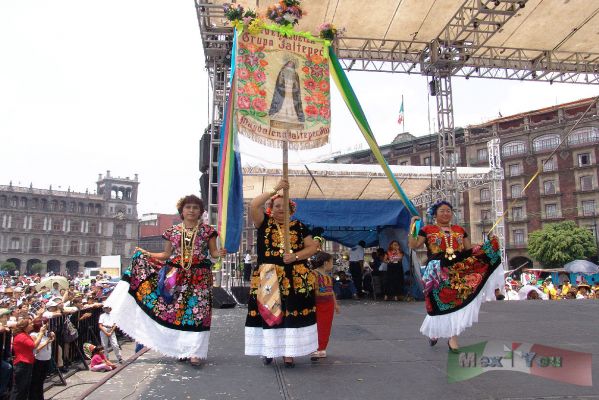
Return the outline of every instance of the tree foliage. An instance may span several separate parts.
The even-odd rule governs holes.
[[[577,226],[574,221],[565,221],[560,223],[548,224],[542,229],[529,234],[528,247],[528,252],[531,257],[547,268],[558,268],[571,261],[579,259],[586,259],[597,254],[597,247],[595,239],[592,233],[587,229]]]
[[[39,274],[40,274],[45,271],[46,267],[47,266],[43,263],[36,263],[32,265],[31,268],[32,273]]]
[[[17,267],[15,263],[10,261],[6,261],[0,264],[0,270],[9,272],[13,271],[17,269]]]

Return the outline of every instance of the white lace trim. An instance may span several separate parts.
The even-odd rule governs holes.
[[[307,355],[317,350],[318,345],[317,326],[314,324],[307,327],[298,328],[265,329],[254,327],[245,327],[245,355],[256,355],[268,357],[295,357]]]
[[[157,323],[142,310],[128,292],[129,284],[124,281],[120,281],[106,302],[112,309],[110,314],[113,320],[122,331],[147,347],[169,357],[197,357],[206,359],[208,350],[210,331],[196,332],[176,330],[168,328]]]
[[[495,293],[496,288],[503,288],[504,282],[504,270],[502,265],[499,265],[489,278],[476,298],[471,301],[467,306],[457,311],[442,315],[433,316],[427,315],[424,320],[420,329],[421,333],[430,338],[447,338],[458,335],[478,321],[478,316],[481,305],[484,302],[496,300]]]

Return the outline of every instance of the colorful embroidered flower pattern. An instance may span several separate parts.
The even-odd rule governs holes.
[[[302,68],[305,93],[304,101],[305,103],[306,122],[314,124],[321,123],[330,124],[330,103],[329,98],[330,86],[328,78],[328,60],[317,53],[306,58]]]
[[[261,123],[266,123],[264,119],[267,113],[266,91],[262,88],[266,82],[265,67],[269,64],[265,59],[264,46],[259,46],[252,44],[246,44],[240,41],[237,56],[238,69],[236,73],[237,77],[237,104],[240,114],[253,118]]]
[[[440,312],[450,311],[468,302],[477,295],[479,290],[493,271],[490,265],[496,265],[499,260],[498,251],[499,247],[496,240],[484,243],[481,247],[485,250],[482,254],[477,253],[465,258],[459,258],[455,261],[451,261],[444,258],[446,245],[443,239],[443,232],[436,226],[428,225],[421,230],[426,236],[426,243],[429,256],[429,261],[422,271],[422,276],[424,285],[425,301],[427,312],[433,314]],[[465,232],[460,226],[451,226],[451,233],[453,240],[453,247],[458,253],[463,251],[464,245]]]
[[[206,330],[210,328],[212,299],[211,295],[212,275],[208,259],[208,242],[210,238],[216,235],[216,231],[208,225],[202,225],[199,229],[194,247],[193,260],[194,265],[203,264],[203,267],[192,266],[189,270],[177,267],[180,260],[180,245],[181,231],[179,226],[173,226],[164,233],[163,238],[170,241],[173,247],[173,254],[166,264],[144,256],[139,253],[134,256],[130,267],[125,274],[125,279],[129,281],[130,287],[129,291],[148,315],[160,323],[169,327],[195,331]],[[176,275],[172,302],[168,302],[161,296],[158,287],[159,272],[161,268],[176,268]]]

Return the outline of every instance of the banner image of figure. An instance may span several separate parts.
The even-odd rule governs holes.
[[[270,147],[281,147],[284,140],[291,150],[319,148],[328,142],[331,115],[330,104],[329,59],[323,43],[300,35],[289,36],[273,30],[263,29],[259,34],[244,32],[236,36],[235,85],[233,106],[237,130],[254,141]]]
[[[296,70],[296,63],[292,60],[288,60],[281,69],[277,78],[273,96],[269,113],[271,120],[271,124],[275,121],[290,124],[294,126],[299,124],[299,128],[303,128],[303,123],[305,120],[302,103],[299,76]]]

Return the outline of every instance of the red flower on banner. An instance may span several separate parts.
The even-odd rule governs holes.
[[[238,107],[241,109],[249,109],[250,105],[250,101],[249,97],[245,96],[239,96],[238,101]]]
[[[317,116],[319,112],[318,113],[318,108],[313,105],[308,105],[305,110],[307,115],[313,117]]]
[[[324,80],[319,83],[319,89],[323,92],[327,92],[329,89],[329,83],[325,80]]]
[[[315,89],[316,88],[316,84],[313,79],[309,79],[305,81],[304,84],[307,89],[311,91]]]
[[[269,64],[268,63],[266,60],[262,59],[260,59],[259,63],[261,67],[264,67]]]
[[[306,73],[304,74],[309,74],[310,72],[310,68],[306,66],[305,66],[303,67],[302,68],[302,72]]]
[[[264,99],[260,97],[256,97],[252,102],[252,105],[254,109],[261,112],[266,110],[267,106],[265,99]]]
[[[266,95],[266,91],[264,90],[260,90],[259,92],[260,96],[265,97]]]
[[[265,73],[261,70],[256,70],[254,73],[254,78],[256,82],[262,82],[266,81],[266,77]]]
[[[250,76],[250,72],[245,68],[239,68],[238,71],[238,75],[240,79],[247,80]]]
[[[320,110],[320,115],[326,119],[329,119],[330,117],[330,109],[327,107],[323,106]]]
[[[457,298],[457,294],[458,294],[457,290],[452,289],[445,287],[439,293],[439,298],[443,303],[447,304],[452,302],[456,300]]]

